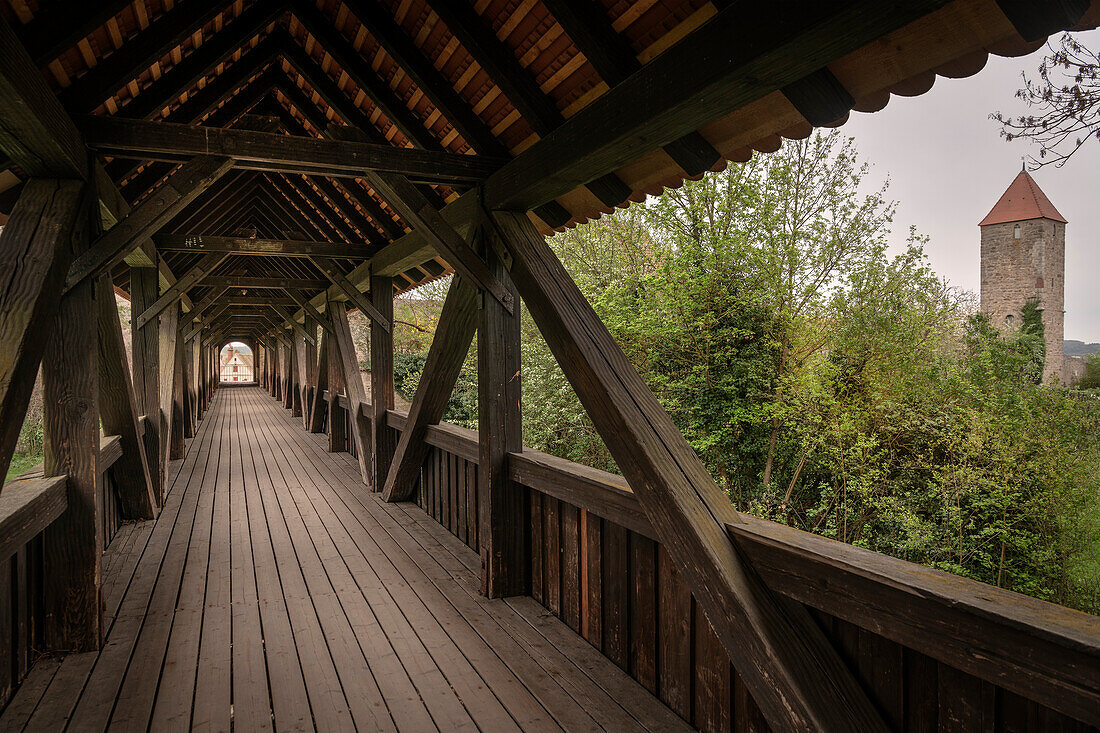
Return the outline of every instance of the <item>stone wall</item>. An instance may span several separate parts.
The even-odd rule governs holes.
[[[1065,224],[1045,219],[1028,220],[983,226],[981,234],[981,309],[997,327],[1004,329],[1019,328],[1022,306],[1031,298],[1037,298],[1042,309],[1046,344],[1046,365],[1044,371],[1044,383],[1050,383],[1063,378]],[[1020,228],[1020,238],[1015,237],[1016,226]]]

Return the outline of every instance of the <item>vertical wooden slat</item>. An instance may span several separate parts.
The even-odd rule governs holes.
[[[918,652],[906,648],[904,657],[905,675],[905,730],[911,733],[930,733],[939,729],[938,714],[938,666],[936,661]]]
[[[585,618],[587,630],[584,637],[597,648],[603,651],[603,554],[602,527],[604,523],[600,517],[586,512],[587,516],[585,527],[585,563],[587,580]]]
[[[604,544],[603,563],[604,653],[621,668],[629,670],[629,595],[630,577],[628,531],[620,525],[605,520],[603,524]]]
[[[581,623],[580,595],[581,591],[580,572],[580,541],[578,508],[563,501],[560,505],[561,525],[562,570],[562,620],[575,631],[580,631]]]
[[[696,605],[694,616],[694,651],[695,663],[694,696],[695,726],[704,731],[725,731],[730,729],[731,669],[729,659],[701,608]]]
[[[561,544],[560,501],[552,497],[544,497],[544,536],[546,544],[546,554],[544,558],[546,577],[544,591],[546,595],[546,607],[556,616],[561,617],[561,580],[562,558]]]
[[[543,530],[543,504],[544,494],[534,491],[531,494],[529,527],[531,532],[531,596],[540,603],[545,604],[544,577],[544,559],[546,548]]]
[[[635,533],[630,533],[631,563],[631,599],[630,603],[631,651],[631,675],[652,693],[657,694],[656,627],[657,620],[656,573],[656,550],[654,541]]]
[[[664,548],[657,546],[658,622],[659,697],[683,718],[690,719],[691,713],[692,658],[691,628],[692,616],[692,601],[690,591],[683,582]]]
[[[153,483],[153,492],[159,505],[164,499],[164,469],[161,460],[161,370],[160,323],[155,318],[140,328],[135,318],[131,323],[130,348],[133,360],[134,407],[139,415],[145,415],[145,433],[142,437],[145,447],[145,461],[149,463],[150,479]],[[155,302],[160,286],[160,276],[154,267],[130,267],[130,301],[131,313],[140,313]]]
[[[109,275],[102,275],[95,285],[97,296],[97,322],[98,366],[97,383],[100,419],[105,434],[120,436],[122,454],[117,463],[118,469],[116,487],[123,512],[129,520],[153,519],[157,513],[157,501],[151,476],[152,472],[138,427],[138,416],[113,285]]]

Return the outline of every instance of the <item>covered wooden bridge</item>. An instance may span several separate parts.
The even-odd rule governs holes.
[[[0,503],[0,729],[435,730],[1091,730],[1100,724],[1099,619],[736,513],[543,241],[544,235],[825,126],[981,69],[989,55],[1034,51],[1050,33],[1100,24],[1100,3],[1083,0],[779,0],[775,2],[679,0],[103,0],[3,0],[0,4],[0,338],[0,468],[7,469],[40,367],[46,417],[44,466],[2,486]],[[518,306],[522,299],[625,475],[621,478],[522,448]],[[455,272],[412,408],[394,411],[392,325],[395,294]],[[477,336],[479,431],[439,423],[463,358]],[[259,384],[217,388],[217,352],[229,339],[252,345]],[[370,386],[365,388],[348,324],[349,308],[370,318]],[[132,302],[132,359],[128,359],[115,293]]]

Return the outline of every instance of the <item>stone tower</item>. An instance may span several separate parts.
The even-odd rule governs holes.
[[[1021,320],[1021,310],[1027,299],[1036,298],[1042,311],[1046,345],[1046,359],[1043,380],[1047,385],[1062,376],[1064,323],[1065,220],[1027,172],[1022,170],[981,223],[981,309],[995,325],[1003,329],[1019,327]]]

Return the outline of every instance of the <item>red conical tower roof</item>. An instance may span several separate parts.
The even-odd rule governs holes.
[[[1057,210],[1026,170],[1022,170],[1017,176],[986,217],[980,222],[981,226],[1043,218],[1064,223],[1068,222]]]

